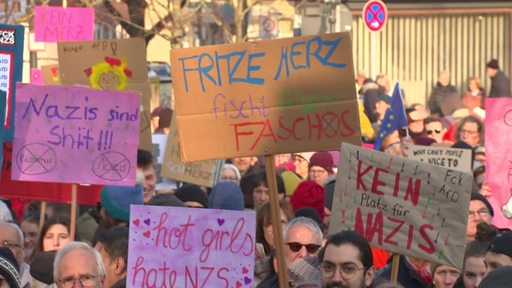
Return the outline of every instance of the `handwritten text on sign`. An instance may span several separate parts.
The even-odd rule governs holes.
[[[142,205],[132,205],[130,215],[130,226],[127,287],[254,287],[253,280],[255,240],[255,213],[246,211],[231,211],[223,210],[152,206]]]
[[[35,9],[34,24],[35,40],[41,42],[54,42],[73,41],[94,40],[94,8],[68,8],[48,6],[36,6]]]
[[[76,183],[129,185],[135,184],[136,159],[138,140],[140,96],[135,92],[109,91],[78,87],[45,86],[18,84],[16,103],[16,127],[14,141],[12,178],[17,180]]]
[[[317,150],[338,149],[341,140],[360,145],[360,133],[354,82],[350,35],[345,33],[303,37],[184,49],[171,51],[174,96],[176,94],[176,112],[182,159],[187,161]]]
[[[440,166],[466,172],[471,173],[471,156],[471,150],[467,149],[463,149],[451,148],[436,146],[431,146],[409,145],[409,154],[408,158],[416,160],[430,164]]]
[[[358,232],[374,245],[394,252],[413,256],[435,262],[461,267],[463,256],[472,179],[472,175],[453,169],[449,169],[358,147],[343,142],[340,154],[340,162],[348,165],[341,165],[337,175],[333,212],[337,217],[331,217],[330,234],[351,228]]]

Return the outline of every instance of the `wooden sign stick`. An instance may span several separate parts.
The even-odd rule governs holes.
[[[393,283],[397,283],[398,273],[399,266],[400,256],[399,254],[393,253],[392,267],[390,281]]]
[[[270,205],[272,224],[274,236],[274,244],[276,248],[276,256],[278,267],[279,288],[288,288],[288,282],[287,265],[284,253],[284,245],[282,228],[281,221],[281,215],[279,203],[279,197],[277,189],[276,171],[274,165],[274,159],[273,155],[264,155],[266,174],[270,196]]]
[[[71,194],[71,200],[70,227],[70,238],[73,242],[74,241],[79,239],[74,239],[75,235],[76,223],[77,200],[77,184],[72,184],[71,189],[72,196]]]

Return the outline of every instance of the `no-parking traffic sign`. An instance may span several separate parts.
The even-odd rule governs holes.
[[[387,9],[384,3],[380,0],[369,0],[365,5],[363,9],[363,19],[365,24],[371,31],[376,32],[381,31],[384,26],[386,22],[388,15]]]

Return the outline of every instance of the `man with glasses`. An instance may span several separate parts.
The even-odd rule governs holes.
[[[351,230],[340,232],[331,236],[327,242],[324,249],[318,255],[321,269],[322,287],[325,288],[339,287],[352,288],[360,288],[371,287],[373,281],[375,270],[373,264],[373,258],[371,249],[367,240],[356,232]]]
[[[425,128],[426,136],[433,139],[438,143],[440,143],[444,142],[443,138],[447,130],[447,129],[443,124],[439,117],[431,116],[424,120],[424,124]]]
[[[468,242],[474,240],[476,235],[478,223],[482,222],[486,222],[487,224],[491,224],[494,213],[493,208],[485,197],[479,193],[473,192],[471,196],[468,219],[466,235],[466,241]]]
[[[483,130],[483,124],[481,120],[473,115],[470,115],[463,118],[460,122],[458,128],[456,132],[456,139],[459,141],[463,141],[472,147],[473,149],[480,145],[481,137]]]
[[[58,288],[71,288],[75,287],[92,288],[103,288],[103,284],[105,276],[105,268],[100,255],[97,251],[84,242],[71,241],[62,247],[57,253],[54,262],[54,277]]]
[[[9,248],[13,254],[16,259],[17,263],[20,268],[19,274],[21,275],[21,287],[28,287],[30,279],[30,267],[24,260],[25,256],[23,246],[24,241],[23,234],[21,230],[16,224],[12,223],[4,222],[0,222],[0,246],[3,247]]]

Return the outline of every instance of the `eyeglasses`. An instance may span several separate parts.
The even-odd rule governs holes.
[[[289,242],[285,244],[288,245],[291,251],[292,250],[294,252],[298,252],[303,248],[301,247],[306,247],[306,249],[309,254],[313,254],[317,252],[321,246],[322,245],[312,244],[303,244],[296,242]]]
[[[359,267],[354,263],[348,263],[340,264],[339,266],[335,264],[330,262],[326,261],[322,262],[321,266],[323,273],[326,278],[332,278],[338,269],[341,273],[342,278],[346,280],[348,280],[352,279],[359,270],[365,270],[365,267]]]
[[[434,133],[435,132],[436,134],[440,134],[441,133],[441,129],[436,129],[432,130],[426,130],[427,135],[430,135]]]
[[[310,170],[309,173],[312,174],[323,174],[328,172],[325,170]]]
[[[0,247],[6,247],[11,249],[20,248],[22,247],[22,245],[12,242],[5,240],[1,241],[0,242]]]
[[[58,280],[62,287],[65,288],[71,288],[75,286],[76,280],[77,282],[78,280],[82,287],[86,288],[90,288],[95,287],[97,283],[96,279],[98,276],[87,275],[83,275],[78,279],[77,279],[70,277]]]
[[[464,130],[460,130],[459,133],[459,134],[463,135],[461,134],[466,134],[473,135],[477,133],[477,131]]]
[[[220,179],[221,181],[225,181],[238,182],[239,179],[235,176],[221,176]]]
[[[476,211],[471,211],[469,212],[469,216],[470,218],[474,218],[477,214],[480,217],[482,217],[487,215],[491,212],[487,209],[483,208],[484,209],[481,209],[475,212]]]

